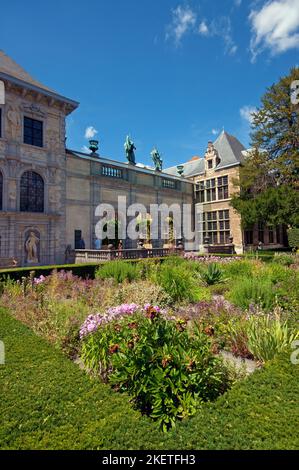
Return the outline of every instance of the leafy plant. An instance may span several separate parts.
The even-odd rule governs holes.
[[[147,280],[139,280],[132,283],[126,283],[118,286],[114,296],[114,302],[118,304],[125,303],[138,303],[139,305],[143,305],[147,303],[158,305],[164,308],[171,304],[172,300],[170,296],[166,293],[162,287]]]
[[[98,268],[95,274],[96,278],[103,279],[112,278],[118,283],[122,283],[125,281],[131,282],[140,278],[141,273],[140,272],[140,265],[136,263],[137,264],[132,264],[127,262],[123,260],[117,260],[111,261],[106,263],[102,266]]]
[[[209,264],[205,272],[203,272],[200,276],[203,281],[208,285],[213,285],[218,283],[223,282],[223,273],[217,263],[213,263]]]
[[[100,372],[116,390],[129,393],[132,397],[136,407],[156,420],[164,431],[175,425],[175,421],[194,414],[202,401],[212,400],[225,391],[229,385],[229,380],[227,372],[220,358],[212,355],[210,338],[195,327],[192,336],[188,331],[184,320],[173,321],[166,318],[150,306],[145,315],[136,315],[130,318],[123,318],[120,322],[103,325],[97,332],[87,336],[84,340],[81,357],[86,366],[96,372]]]
[[[251,261],[247,260],[240,260],[238,261],[233,261],[222,266],[225,276],[231,278],[239,278],[243,276],[252,276],[253,264]]]
[[[293,227],[288,230],[288,236],[289,246],[295,251],[299,249],[299,228]]]
[[[293,341],[299,337],[299,331],[295,332],[291,331],[288,325],[287,321],[282,321],[279,316],[272,317],[271,315],[267,315],[259,317],[252,316],[249,320],[247,328],[248,344],[248,348],[255,358],[264,362],[272,359],[280,353],[290,350],[290,346]]]
[[[232,353],[237,357],[240,357],[249,359],[253,359],[253,355],[249,349],[248,344],[247,323],[247,319],[243,316],[238,319],[234,318],[229,321],[227,329],[229,335],[228,344]]]
[[[282,253],[275,253],[274,255],[273,262],[280,264],[287,267],[295,263],[295,259],[294,255]]]
[[[231,290],[229,294],[229,299],[236,305],[240,307],[245,310],[249,309],[250,305],[260,305],[265,311],[270,311],[274,305],[275,301],[276,293],[275,289],[271,281],[267,278],[242,278],[234,283]]]
[[[167,264],[162,264],[155,274],[154,277],[155,282],[158,283],[171,298],[173,302],[187,300],[190,302],[200,300],[201,296],[200,290],[196,283],[196,281],[192,274],[186,267],[180,266],[174,266]]]

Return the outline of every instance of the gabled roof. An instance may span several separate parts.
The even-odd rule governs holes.
[[[218,153],[220,160],[219,164],[217,165],[216,170],[230,166],[239,165],[244,159],[244,155],[245,147],[241,144],[237,138],[231,135],[224,131],[221,132],[221,133],[213,144]],[[184,177],[189,177],[198,175],[204,173],[205,169],[204,158],[199,159],[190,161],[183,163],[184,167]],[[164,170],[165,173],[173,175],[177,175],[177,166],[173,166]]]
[[[214,143],[214,146],[217,151],[221,161],[217,166],[218,169],[228,166],[242,162],[244,158],[242,152],[245,148],[236,137],[233,136],[224,131],[223,130]]]
[[[42,84],[36,80],[12,59],[1,50],[0,51],[0,71],[10,76],[18,79],[35,86],[48,91],[54,92],[54,91]]]
[[[7,55],[0,49],[0,79],[7,80],[25,88],[41,93],[59,101],[66,103],[68,107],[68,113],[77,108],[79,103],[63,96],[34,79],[33,77]]]

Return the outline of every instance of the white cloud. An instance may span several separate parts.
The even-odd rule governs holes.
[[[234,55],[237,51],[238,48],[237,45],[234,44],[230,49],[229,52],[230,55]]]
[[[251,24],[252,36],[250,46],[253,63],[256,59],[257,55],[266,49],[269,49],[272,55],[282,53],[293,48],[299,48],[299,0],[272,0],[265,3],[260,10],[252,10],[249,16]]]
[[[172,22],[166,27],[166,40],[173,39],[177,47],[180,44],[182,39],[187,33],[192,33],[208,37],[221,37],[225,45],[225,54],[234,55],[237,51],[238,48],[233,39],[232,34],[231,20],[229,16],[223,16],[216,18],[208,24],[204,18],[198,25],[197,20],[197,14],[188,5],[184,6],[180,5],[178,7],[172,10]]]
[[[242,2],[242,0],[235,0],[234,2],[236,7],[240,7]]]
[[[250,124],[252,124],[253,120],[253,113],[257,111],[257,110],[255,107],[247,105],[244,105],[240,110],[240,116],[246,121]]]
[[[195,12],[187,5],[185,6],[179,5],[178,7],[172,10],[172,20],[171,24],[167,27],[166,39],[173,38],[176,45],[179,45],[184,35],[194,28],[196,21],[197,17]]]
[[[212,129],[211,132],[213,135],[218,135],[219,134],[219,130],[215,129]]]
[[[225,53],[230,55],[234,55],[236,53],[238,48],[233,39],[232,34],[231,21],[228,16],[223,16],[213,20],[209,25],[204,21],[202,21],[199,27],[198,32],[200,34],[206,36],[214,37],[218,36],[224,41],[225,47]]]
[[[203,35],[207,35],[209,34],[209,30],[207,25],[205,21],[202,21],[199,26],[198,30],[199,34]]]
[[[99,132],[92,126],[90,126],[86,128],[85,133],[85,138],[87,139],[91,139]]]
[[[216,35],[220,36],[223,40],[225,44],[225,52],[229,54],[229,55],[233,55],[235,54],[237,50],[237,46],[234,42],[232,35],[231,21],[229,17],[227,16],[223,16],[218,19],[213,21],[212,26],[213,34]]]

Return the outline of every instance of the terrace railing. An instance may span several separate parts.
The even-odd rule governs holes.
[[[151,249],[143,248],[136,248],[138,249],[106,250],[75,250],[75,263],[98,263],[102,261],[108,261],[118,259],[122,259],[126,260],[133,259],[152,258],[161,257],[166,257],[175,254],[182,254],[182,248],[155,248]]]

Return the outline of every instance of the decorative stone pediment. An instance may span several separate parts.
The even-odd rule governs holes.
[[[23,110],[27,113],[33,114],[42,118],[46,117],[46,113],[42,111],[42,109],[37,105],[33,103],[29,105],[29,104],[25,103],[27,104],[23,104]]]
[[[205,167],[206,171],[215,169],[215,167],[219,164],[220,160],[217,150],[215,148],[213,143],[212,142],[208,142],[208,146],[204,157],[205,159]]]

